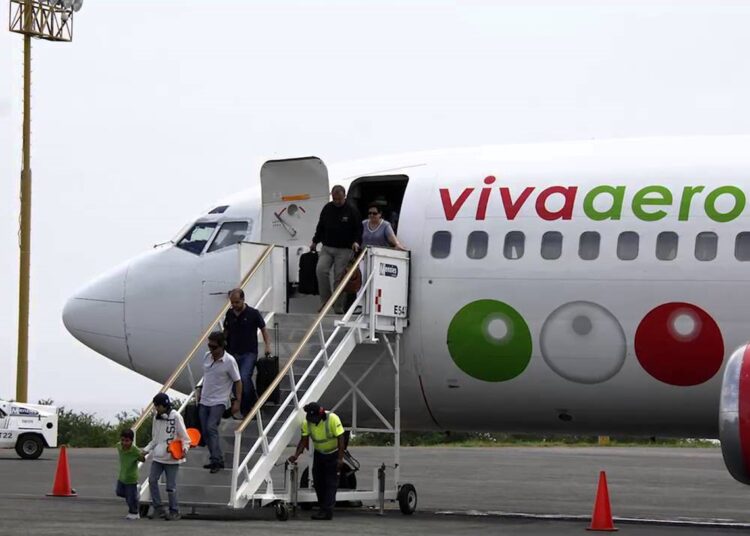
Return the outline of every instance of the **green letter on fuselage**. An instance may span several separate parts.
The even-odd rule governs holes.
[[[687,221],[689,218],[692,199],[694,195],[703,191],[705,187],[703,186],[685,186],[682,193],[678,218],[679,221]]]
[[[657,210],[653,212],[649,212],[644,209],[645,206],[668,206],[672,204],[673,198],[671,191],[667,188],[663,186],[654,185],[641,188],[634,196],[632,202],[632,211],[637,218],[644,221],[657,221],[664,218],[668,213],[663,210]],[[656,197],[646,197],[652,194],[656,194]]]
[[[708,217],[714,221],[724,223],[735,219],[743,212],[746,205],[746,197],[743,191],[739,188],[735,186],[723,186],[713,190],[707,195],[704,206],[705,212]],[[720,195],[731,195],[734,199],[734,207],[727,212],[723,213],[719,212],[716,208],[716,201]]]
[[[625,186],[616,186],[602,185],[594,188],[589,191],[584,198],[583,207],[584,212],[588,218],[595,221],[612,220],[620,220],[622,211],[625,190]],[[594,206],[594,199],[601,194],[607,194],[611,196],[612,200],[611,206],[607,209],[603,211],[597,210]]]

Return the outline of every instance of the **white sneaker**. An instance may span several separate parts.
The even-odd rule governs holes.
[[[136,520],[140,519],[140,515],[138,513],[132,514],[130,513],[126,515],[125,519],[128,520]]]

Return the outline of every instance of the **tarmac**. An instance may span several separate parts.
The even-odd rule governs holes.
[[[277,521],[271,509],[236,512],[219,509],[198,510],[197,516],[179,520],[179,528],[168,522],[151,520],[125,521],[124,501],[113,496],[117,461],[114,449],[69,449],[72,484],[79,496],[75,498],[50,498],[45,496],[51,489],[59,451],[48,449],[38,461],[20,460],[12,450],[0,450],[0,535],[176,534],[218,533],[227,536],[243,534],[298,534],[316,532],[363,535],[407,532],[411,534],[499,533],[524,535],[583,534],[589,523],[599,471],[606,470],[615,523],[624,534],[736,534],[750,531],[750,489],[734,481],[724,467],[719,448],[519,447],[495,448],[402,448],[402,481],[415,484],[418,494],[418,510],[413,516],[403,516],[396,505],[389,504],[383,517],[373,507],[339,509],[333,522],[313,522],[306,511],[286,522]],[[359,481],[369,485],[370,468],[390,459],[391,449],[355,447],[351,451],[364,465]]]

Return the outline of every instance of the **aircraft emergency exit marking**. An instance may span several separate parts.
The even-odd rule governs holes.
[[[532,203],[537,216],[545,221],[572,220],[578,200],[584,216],[593,221],[620,220],[627,207],[637,219],[650,222],[662,220],[668,216],[668,210],[675,206],[677,221],[688,221],[695,211],[703,210],[704,214],[713,221],[722,223],[734,220],[744,212],[747,202],[744,190],[732,185],[724,185],[709,190],[703,185],[687,185],[674,190],[661,185],[648,185],[636,190],[632,195],[626,185],[598,185],[581,194],[578,186],[555,185],[540,189],[534,186],[527,186],[522,189],[503,186],[497,188],[501,207],[493,206],[496,177],[489,175],[483,180],[484,188],[467,187],[457,194],[446,188],[440,188],[439,193],[445,219],[451,221],[460,216],[483,220],[489,217],[503,216],[511,222],[528,203]]]

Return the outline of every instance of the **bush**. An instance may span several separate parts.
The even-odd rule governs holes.
[[[120,430],[131,428],[141,413],[135,410],[126,411],[116,414],[116,423],[110,423],[98,417],[93,413],[77,412],[60,405],[57,409],[58,417],[58,444],[73,447],[87,447],[94,448],[114,446],[119,440]],[[151,416],[149,416],[141,427],[137,434],[137,444],[144,447],[151,439]],[[53,400],[40,400],[37,404],[48,405],[54,405]]]

